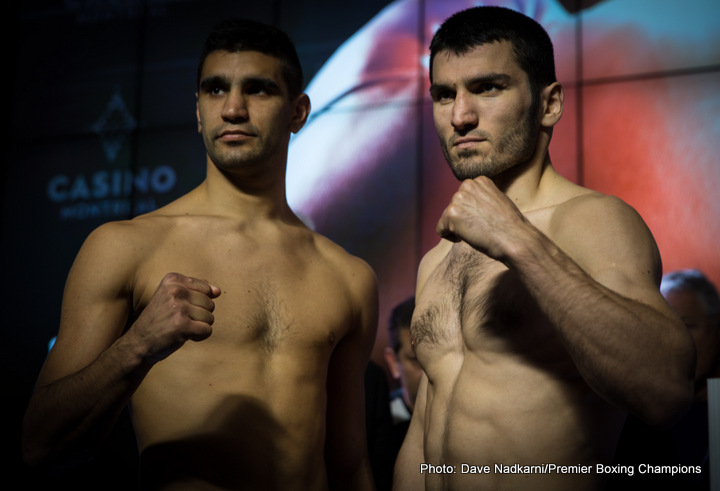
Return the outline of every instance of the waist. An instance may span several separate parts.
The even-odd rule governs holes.
[[[575,372],[566,373],[564,377],[531,365],[509,361],[493,364],[477,362],[471,363],[466,360],[448,387],[449,377],[435,377],[437,383],[429,385],[425,432],[429,462],[461,464],[531,464],[552,463],[576,464],[608,461],[612,456],[618,435],[624,420],[624,414],[597,396]]]
[[[326,396],[326,371],[313,364],[305,367],[301,362],[292,365],[276,359],[260,362],[239,357],[235,360],[217,358],[211,367],[191,363],[192,358],[174,357],[178,352],[154,367],[134,394],[131,403],[131,413],[140,449],[159,443],[201,438],[219,439],[233,446],[244,448],[265,439],[271,440],[276,451],[295,445],[303,445],[321,452],[324,441]]]
[[[190,491],[252,489],[281,490],[327,490],[327,476],[321,450],[308,458],[306,449],[297,446],[295,452],[304,452],[301,456],[288,452],[277,451],[268,441],[251,449],[243,447],[228,447],[221,442],[210,438],[153,446],[146,449],[140,454],[140,481],[142,490],[186,490]]]

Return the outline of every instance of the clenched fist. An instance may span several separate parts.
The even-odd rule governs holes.
[[[189,277],[176,273],[169,273],[162,280],[145,309],[126,334],[132,336],[144,360],[150,363],[155,363],[165,358],[178,349],[188,340],[201,341],[212,335],[213,313],[215,306],[213,299],[220,295],[220,289],[204,280]]]
[[[529,224],[515,205],[503,192],[499,190],[491,179],[482,176],[472,180],[465,180],[453,196],[438,222],[436,230],[441,237],[454,242],[463,241],[474,248],[494,259],[504,261],[512,241],[519,238],[524,226]]]

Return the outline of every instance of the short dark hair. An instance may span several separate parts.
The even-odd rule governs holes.
[[[209,54],[216,51],[223,50],[231,53],[245,51],[257,51],[279,59],[283,65],[283,77],[289,91],[290,97],[294,97],[302,93],[303,83],[303,77],[302,68],[294,45],[287,34],[275,27],[247,19],[228,19],[216,25],[205,40],[197,70],[197,86],[199,87],[205,60]]]
[[[664,296],[671,291],[675,291],[679,290],[692,292],[699,297],[706,309],[707,316],[720,316],[720,297],[716,288],[713,284],[703,273],[696,269],[684,269],[671,272],[663,276],[660,289]]]
[[[476,47],[492,42],[508,41],[512,44],[515,60],[528,77],[530,87],[533,95],[539,94],[542,89],[556,81],[553,46],[549,36],[542,26],[532,19],[516,11],[502,7],[474,7],[454,14],[445,20],[432,39],[430,46],[430,81],[432,82],[432,70],[434,57],[441,52],[446,51],[459,55],[467,53]]]
[[[405,328],[410,328],[413,313],[415,306],[415,297],[413,296],[396,305],[391,312],[388,325],[389,341],[390,347],[397,353],[400,348],[400,343],[399,330]]]

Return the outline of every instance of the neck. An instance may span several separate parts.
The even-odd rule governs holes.
[[[232,174],[218,169],[214,163],[208,159],[207,166],[207,176],[205,180],[195,191],[206,206],[206,212],[210,214],[230,216],[240,219],[251,220],[272,218],[284,220],[294,220],[295,218],[287,203],[284,170],[263,172],[251,175]]]
[[[520,164],[494,177],[493,180],[497,187],[502,191],[513,201],[520,211],[528,211],[546,206],[543,192],[546,182],[550,182],[558,176],[553,167],[547,150],[543,149],[542,153],[538,153],[526,163]]]
[[[552,128],[540,127],[538,131],[535,146],[535,151],[527,161],[518,164],[493,178],[495,185],[513,201],[520,211],[527,211],[542,207],[542,192],[545,182],[559,176],[553,169],[549,154],[549,146],[552,134]]]

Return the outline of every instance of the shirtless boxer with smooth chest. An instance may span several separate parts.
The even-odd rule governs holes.
[[[366,264],[306,227],[288,207],[285,196],[285,170],[290,134],[301,130],[311,106],[301,89],[302,76],[291,42],[267,26],[241,21],[225,23],[210,35],[199,70],[197,104],[198,127],[207,148],[207,178],[199,187],[159,210],[125,222],[107,223],[91,234],[78,255],[67,281],[59,337],[43,368],[25,420],[25,458],[36,466],[91,453],[109,430],[123,407],[129,402],[141,458],[140,480],[144,489],[356,489],[372,489],[364,431],[363,378],[377,326],[377,296],[375,275]]]

